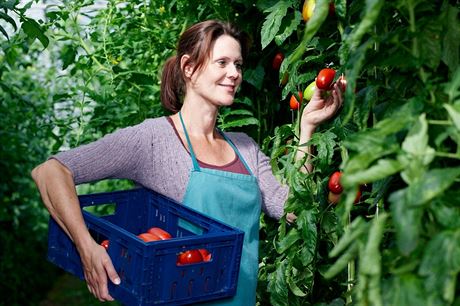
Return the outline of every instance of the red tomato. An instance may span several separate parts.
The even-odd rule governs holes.
[[[291,110],[298,110],[300,108],[300,104],[295,95],[293,94],[290,99],[290,106]],[[300,91],[299,90],[298,95],[301,102],[303,99],[303,93]]]
[[[343,190],[343,188],[340,183],[340,178],[342,173],[340,171],[336,171],[330,176],[328,184],[328,187],[330,191],[336,194],[340,194]]]
[[[107,250],[109,247],[109,240],[104,240],[99,244],[102,246]]]
[[[146,242],[161,240],[159,237],[150,233],[142,233],[137,236],[137,237]]]
[[[194,249],[196,250],[190,250],[183,252],[178,255],[178,261],[177,261],[179,265],[184,265],[189,264],[198,263],[203,261],[203,258],[200,252],[201,251]]]
[[[207,249],[198,249],[198,250],[201,254],[204,261],[206,262],[210,261],[212,256]]]
[[[362,195],[361,186],[360,187],[357,192],[354,202],[354,204],[356,204],[360,202],[361,196]]]
[[[166,240],[172,238],[172,236],[166,231],[160,228],[156,227],[153,227],[149,229],[148,228],[147,233],[149,233],[159,237],[162,240]]]
[[[335,76],[335,70],[331,68],[323,68],[318,74],[316,80],[316,85],[319,89],[326,90],[330,90]]]
[[[282,63],[284,59],[284,57],[283,53],[279,52],[278,52],[273,59],[272,64],[273,69],[275,70],[279,70]]]

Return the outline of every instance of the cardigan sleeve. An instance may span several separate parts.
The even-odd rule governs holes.
[[[62,163],[72,172],[75,184],[80,184],[110,178],[129,179],[136,180],[140,164],[145,160],[144,148],[142,140],[143,134],[142,124],[135,126],[120,129],[93,142],[64,151],[50,157],[55,159]]]

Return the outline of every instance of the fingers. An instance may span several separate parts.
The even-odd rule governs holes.
[[[99,253],[91,259],[91,264],[87,264],[85,268],[85,277],[87,284],[88,289],[98,300],[102,302],[107,301],[114,301],[113,297],[109,294],[108,287],[108,282],[107,275],[114,284],[120,284],[120,280],[107,253],[105,251]]]

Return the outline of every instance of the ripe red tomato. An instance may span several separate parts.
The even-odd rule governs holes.
[[[340,171],[336,171],[330,176],[328,184],[328,187],[330,191],[336,194],[340,194],[343,190],[343,188],[340,183],[340,178],[342,173]]]
[[[282,63],[284,59],[284,57],[283,53],[279,52],[278,52],[273,59],[272,64],[273,69],[275,70],[279,70]]]
[[[207,249],[198,249],[198,250],[201,254],[204,261],[206,262],[210,261],[212,256]]]
[[[334,69],[330,68],[323,68],[318,74],[316,80],[316,85],[319,89],[326,90],[330,90],[336,73]]]
[[[195,250],[190,250],[183,252],[178,255],[178,259],[177,262],[179,265],[184,265],[189,264],[198,263],[203,261],[203,258],[199,250],[193,249]]]
[[[300,103],[297,99],[295,95],[293,94],[290,99],[290,106],[291,110],[298,110],[300,107]],[[298,93],[299,99],[301,102],[303,99],[303,94],[300,90]]]
[[[159,237],[154,235],[150,233],[142,233],[136,236],[145,242],[155,241],[162,240]]]
[[[172,238],[172,236],[166,231],[160,228],[156,227],[153,227],[149,229],[148,228],[147,233],[149,233],[159,237],[162,240],[166,240]]]
[[[107,240],[103,240],[100,244],[102,246],[107,250],[108,250],[109,246],[109,240],[105,239]]]

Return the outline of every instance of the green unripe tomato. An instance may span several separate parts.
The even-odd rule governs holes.
[[[304,91],[303,96],[304,99],[308,101],[310,101],[313,95],[316,88],[316,82],[314,81],[308,85]]]

